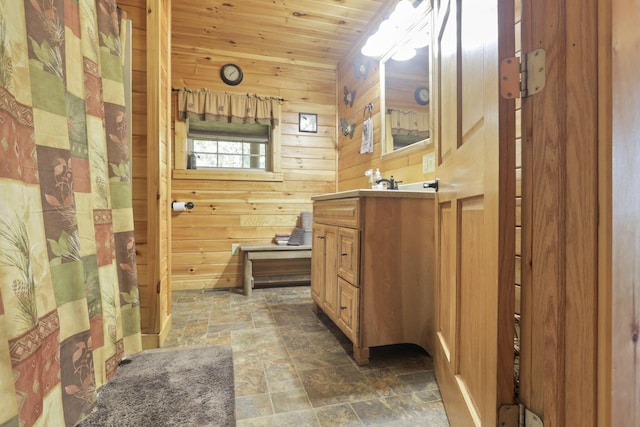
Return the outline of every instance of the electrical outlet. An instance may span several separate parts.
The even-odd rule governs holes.
[[[232,243],[231,254],[233,255],[237,255],[239,251],[240,244],[236,243]]]
[[[435,152],[431,152],[423,155],[422,163],[422,167],[423,173],[431,173],[435,172]]]

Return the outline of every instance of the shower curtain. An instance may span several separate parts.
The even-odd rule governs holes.
[[[0,223],[0,425],[73,426],[83,419],[96,404],[96,390],[115,375],[119,361],[126,355],[141,350],[140,322],[133,226],[129,136],[124,91],[122,16],[114,0],[0,0]]]

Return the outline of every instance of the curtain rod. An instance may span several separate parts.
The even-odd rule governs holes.
[[[182,88],[184,89],[174,88],[172,86],[172,92],[178,92],[182,90],[193,92],[193,90],[192,89]],[[274,99],[279,101],[284,102],[287,100],[281,97],[275,97],[269,96],[268,98]],[[266,96],[261,96],[257,94],[254,93],[253,95],[249,93],[246,93],[247,96],[251,96],[260,97],[264,98]],[[225,91],[224,93],[228,93],[232,95],[240,95],[242,94],[234,93],[230,93]],[[208,91],[210,90],[202,88],[205,90]]]

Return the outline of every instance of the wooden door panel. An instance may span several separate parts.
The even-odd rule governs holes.
[[[459,273],[459,302],[457,314],[459,329],[456,376],[463,392],[467,394],[468,404],[472,417],[482,420],[480,409],[483,405],[482,399],[489,395],[485,392],[486,382],[484,376],[488,367],[485,364],[485,348],[487,344],[486,334],[487,320],[485,310],[490,304],[486,304],[486,285],[483,281],[486,267],[484,259],[485,240],[484,235],[484,206],[482,198],[478,197],[459,201],[459,218],[458,243],[459,253],[457,269]]]
[[[460,8],[460,34],[462,51],[460,58],[461,64],[460,68],[461,82],[461,129],[462,137],[461,144],[464,144],[484,126],[485,106],[485,69],[484,65],[485,53],[484,42],[491,33],[485,35],[485,31],[494,31],[485,29],[486,21],[482,19],[485,7],[481,1],[468,0],[463,2],[464,7]]]
[[[445,9],[438,14],[439,19],[444,19],[443,25],[438,35],[438,42],[436,48],[436,53],[439,57],[438,66],[440,72],[436,74],[439,81],[438,90],[439,94],[438,103],[440,107],[438,111],[440,121],[437,125],[440,131],[440,137],[438,141],[438,159],[440,163],[450,155],[457,145],[457,99],[458,94],[457,87],[458,82],[457,65],[457,25],[455,17],[455,2],[451,1],[444,5]]]
[[[451,355],[455,350],[455,322],[457,310],[456,303],[456,284],[455,241],[452,237],[456,234],[454,229],[456,222],[454,221],[452,208],[450,202],[439,204],[439,232],[440,240],[439,244],[440,248],[440,259],[439,272],[441,285],[437,287],[437,299],[440,303],[438,307],[437,330],[438,341],[449,364],[451,360]]]

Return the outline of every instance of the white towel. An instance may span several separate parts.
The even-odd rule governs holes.
[[[372,118],[370,117],[363,121],[362,132],[362,141],[361,146],[360,153],[373,153],[373,127]]]

